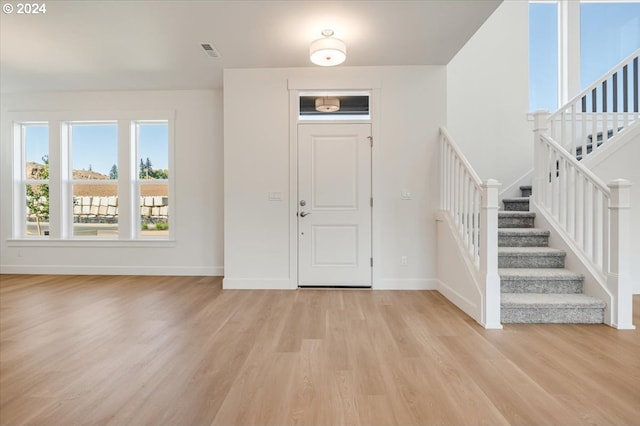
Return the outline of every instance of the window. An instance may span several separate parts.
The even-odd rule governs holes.
[[[584,1],[578,3],[573,0],[537,0],[529,2],[530,86],[530,111],[545,109],[553,113],[558,107],[558,98],[562,104],[568,101],[640,47],[640,2]],[[558,51],[562,44],[562,52]],[[558,40],[561,33],[562,41]]]
[[[70,123],[69,128],[69,150],[71,159],[69,173],[72,190],[73,220],[73,236],[118,237],[118,153],[117,123]]]
[[[640,3],[590,3],[580,4],[580,43],[581,59],[580,63],[581,89],[585,88],[631,54],[640,47]]]
[[[529,44],[530,58],[529,62],[530,82],[529,89],[530,93],[529,104],[530,111],[542,110],[555,111],[558,107],[558,11],[557,3],[529,3]]]
[[[341,92],[306,92],[300,93],[299,100],[299,120],[346,120],[351,121],[370,120],[370,94],[366,92],[355,91],[351,92],[347,91]]]
[[[170,113],[151,113],[148,120],[133,116],[125,119],[121,117],[84,120],[67,120],[69,114],[51,113],[33,113],[37,116],[50,115],[49,119],[39,121],[14,120],[14,179],[19,188],[14,197],[14,239],[103,241],[112,240],[166,240],[172,238],[172,217],[170,202],[172,184],[171,173],[172,119],[157,116],[172,117]],[[21,117],[29,113],[16,113]]]
[[[49,236],[49,145],[48,128],[47,124],[24,124],[19,127],[21,152],[22,152],[23,181],[22,192],[24,196],[24,206],[26,210],[26,222],[19,227],[28,236]],[[21,222],[25,216],[21,216]]]
[[[169,219],[169,208],[168,127],[166,122],[137,122],[135,126],[139,161],[137,169],[137,187],[139,196],[140,222],[140,235],[148,237],[160,237],[168,235]]]

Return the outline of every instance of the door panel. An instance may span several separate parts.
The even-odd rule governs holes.
[[[370,124],[299,124],[298,129],[298,234],[299,286],[371,286],[371,204],[371,165]]]

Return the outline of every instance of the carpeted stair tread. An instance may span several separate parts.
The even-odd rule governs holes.
[[[513,198],[503,199],[504,211],[529,211],[529,197],[515,197]]]
[[[499,229],[526,228],[530,228],[534,227],[535,213],[527,211],[498,211],[498,225]]]
[[[563,280],[579,280],[583,279],[583,275],[563,268],[499,268],[498,273],[502,279],[534,280],[544,279]]]
[[[501,296],[501,306],[504,308],[519,308],[523,309],[532,308],[549,308],[553,309],[562,308],[573,308],[603,309],[607,306],[605,302],[596,298],[582,294],[550,294],[528,293],[503,293]]]
[[[535,218],[536,214],[535,212],[525,211],[499,211],[498,214],[499,217],[508,217],[523,218],[521,217],[528,218]]]
[[[546,247],[498,247],[498,268],[564,268],[566,253],[562,250]]]
[[[538,228],[502,228],[498,229],[498,236],[519,236],[524,237],[539,236],[543,236],[547,237],[550,236],[550,231]]]
[[[583,294],[584,275],[565,269],[566,251],[548,247],[550,231],[535,227],[535,213],[529,211],[530,204],[531,186],[524,185],[520,187],[522,197],[503,199],[504,208],[498,212],[498,273],[500,277],[501,305],[501,322],[506,324],[521,323],[537,324],[550,323],[599,324],[604,323],[605,302]]]
[[[526,256],[535,257],[550,256],[565,257],[566,253],[562,250],[546,247],[498,247],[498,256]]]
[[[548,247],[550,232],[539,228],[522,228],[513,227],[509,228],[498,228],[498,245],[501,247]]]

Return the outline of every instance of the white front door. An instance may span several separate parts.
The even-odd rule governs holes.
[[[371,222],[372,218],[371,195],[371,124],[299,124],[298,129],[298,264],[299,286],[371,286],[372,269],[371,262]]]

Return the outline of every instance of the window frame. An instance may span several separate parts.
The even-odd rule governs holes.
[[[176,216],[174,203],[170,201],[168,208],[169,233],[165,236],[141,236],[135,224],[140,222],[138,202],[133,196],[137,191],[137,179],[133,179],[136,168],[137,140],[132,132],[136,122],[166,122],[168,134],[168,191],[172,200],[175,193],[175,110],[120,110],[95,112],[79,111],[42,111],[24,112],[8,111],[7,118],[10,123],[12,144],[11,149],[12,202],[11,235],[7,240],[8,246],[114,247],[166,247],[175,245]],[[119,232],[117,238],[73,236],[73,205],[69,127],[73,123],[100,123],[118,122],[118,223]],[[49,154],[50,232],[48,237],[26,235],[26,177],[25,148],[22,126],[31,124],[49,124]]]

